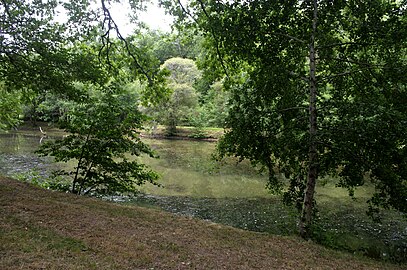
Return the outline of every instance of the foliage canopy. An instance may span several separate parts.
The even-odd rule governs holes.
[[[407,1],[265,1],[261,0],[241,1],[210,1],[198,0],[190,2],[188,6],[172,5],[173,12],[178,14],[190,24],[194,24],[205,32],[207,40],[212,46],[212,53],[207,55],[207,63],[220,74],[226,74],[231,95],[231,105],[226,124],[227,132],[218,146],[220,156],[235,155],[261,165],[269,170],[270,187],[277,192],[283,192],[287,202],[294,202],[303,210],[300,225],[301,234],[306,238],[312,222],[310,217],[315,205],[313,197],[316,180],[323,176],[335,176],[339,178],[338,186],[348,188],[351,195],[354,189],[370,179],[376,187],[376,192],[370,200],[371,213],[377,211],[377,206],[390,207],[407,213],[407,154],[406,150],[407,126],[407,77]],[[283,173],[288,181],[288,186],[274,177],[277,172]]]

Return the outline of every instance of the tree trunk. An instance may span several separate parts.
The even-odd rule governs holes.
[[[77,164],[77,167],[75,171],[74,177],[71,188],[71,193],[76,194],[80,194],[80,189],[81,191],[83,185],[83,181],[82,179],[82,183],[79,183],[79,178],[78,178],[80,167],[84,158],[85,150],[86,147],[90,138],[91,132],[93,127],[93,123],[89,128],[89,130],[85,141],[83,145],[81,150],[81,154]],[[77,187],[78,183],[80,186],[78,190]]]
[[[318,177],[318,162],[317,139],[317,92],[316,69],[316,63],[315,40],[317,20],[317,0],[313,0],[313,18],[311,40],[309,48],[310,53],[309,57],[310,63],[310,94],[309,117],[310,126],[309,133],[310,137],[309,152],[309,164],[307,182],[304,198],[302,213],[299,225],[299,230],[301,237],[308,238],[310,233],[310,226],[312,221],[314,202],[314,197],[316,181]]]

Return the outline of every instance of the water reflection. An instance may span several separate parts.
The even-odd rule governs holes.
[[[210,181],[207,179],[203,179],[202,181],[196,182],[192,185],[191,195],[195,197],[213,197],[214,193],[212,188],[210,185]]]
[[[0,132],[0,153],[11,154],[17,154],[15,155],[24,154],[33,154],[39,147],[42,143],[48,140],[54,140],[60,138],[62,138],[65,133],[59,130],[49,130],[50,135],[45,134],[40,132],[40,130],[36,130],[30,129],[32,130],[13,131],[5,132]]]
[[[215,147],[214,143],[206,142],[171,140],[145,140],[159,155],[160,159],[140,158],[141,162],[148,164],[153,169],[161,175],[160,183],[165,187],[161,188],[148,184],[140,188],[144,193],[153,194],[160,196],[180,196],[199,197],[226,198],[271,197],[265,188],[267,177],[260,174],[247,163],[237,164],[236,159],[229,159],[224,161],[222,165],[212,159],[211,156]]]
[[[39,144],[39,138],[34,136],[29,136],[21,134],[11,133],[3,133],[5,134],[0,134],[0,145],[1,153],[12,154],[22,154],[33,153],[38,146]]]
[[[50,158],[40,158],[34,152],[39,148],[40,144],[46,140],[57,138],[55,137],[48,137],[42,136],[39,132],[31,131],[22,132],[14,131],[15,132],[0,133],[0,173],[9,176],[14,176],[17,174],[22,174],[27,173],[33,170],[38,171],[39,174],[45,176],[50,172],[52,167]]]
[[[210,158],[216,144],[206,142],[171,140],[159,140],[145,139],[146,143],[152,147],[161,158],[155,159],[147,157],[140,157],[140,162],[145,163],[161,175],[160,183],[164,187],[159,187],[148,184],[139,188],[142,192],[162,196],[181,196],[222,198],[263,197],[270,196],[265,189],[266,176],[260,175],[247,164],[238,164],[233,160],[226,161],[222,166]],[[39,147],[42,142],[62,137],[63,133],[57,130],[47,130],[47,136],[43,136],[43,132],[36,129],[0,134],[0,173],[8,175],[26,172],[32,169],[39,170],[42,175],[49,173],[54,168],[62,165],[52,165],[49,158],[40,158],[34,153]]]

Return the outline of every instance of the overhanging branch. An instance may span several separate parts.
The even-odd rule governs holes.
[[[105,0],[101,0],[104,16],[103,25],[107,24],[107,28],[106,32],[102,36],[102,46],[99,52],[99,57],[101,56],[101,52],[105,47],[107,50],[107,61],[110,66],[109,52],[112,45],[110,41],[110,33],[111,29],[115,30],[117,34],[117,38],[124,43],[127,53],[129,54],[138,70],[140,70],[143,75],[147,78],[149,84],[152,84],[154,80],[139,62],[138,57],[131,51],[130,44],[121,34],[119,28],[114,20],[111,15],[110,10],[106,7]]]
[[[223,57],[220,51],[219,42],[214,30],[212,26],[210,26],[210,31],[215,41],[217,55],[218,55],[220,63],[224,71],[227,78],[229,79],[231,77],[229,77],[227,69],[224,63]],[[203,12],[209,21],[212,19],[210,17],[206,10],[204,3],[200,0],[197,0],[199,3]]]

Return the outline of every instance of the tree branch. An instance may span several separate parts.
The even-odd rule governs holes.
[[[307,110],[308,108],[309,107],[301,106],[297,106],[295,107],[291,107],[278,110],[278,112],[283,112],[293,110],[302,110],[300,109]]]
[[[303,77],[299,75],[299,74],[292,71],[289,71],[289,75],[293,76],[305,81],[309,82],[309,78]]]
[[[372,67],[368,67],[366,68],[361,68],[353,70],[346,71],[332,75],[328,76],[318,76],[318,79],[323,80],[328,80],[328,81],[335,78],[350,75],[359,72],[363,71],[364,70],[370,70],[371,68]]]
[[[197,25],[198,23],[198,22],[192,15],[184,6],[180,0],[177,0],[177,1],[183,12],[189,16]]]
[[[306,44],[306,41],[300,39],[296,37],[286,34],[285,34],[278,32],[273,32],[269,35],[279,35],[287,38],[301,43]]]
[[[369,67],[373,68],[374,67],[379,67],[381,68],[385,65],[381,64],[374,64],[366,62],[362,62],[355,60],[350,59],[346,57],[345,58],[337,57],[331,58],[329,57],[324,59],[331,60],[335,60],[349,63],[353,64],[357,64],[357,65]],[[321,58],[318,58],[318,60],[321,60]]]
[[[8,5],[6,1],[4,0],[1,1],[4,7],[5,11],[5,12],[8,16],[10,18],[12,17],[10,13],[10,10]]]
[[[108,28],[106,32],[102,36],[102,44],[103,44],[99,52],[99,58],[101,54],[101,52],[106,46],[107,50],[107,59],[109,66],[111,66],[109,56],[109,52],[111,47],[110,36],[110,30],[113,29],[117,32],[117,36],[124,44],[127,52],[130,56],[134,62],[136,66],[147,79],[150,85],[151,84],[153,83],[153,79],[149,74],[142,66],[139,62],[138,59],[135,54],[131,52],[131,50],[129,42],[124,38],[120,32],[118,27],[115,21],[114,21],[108,8],[106,7],[105,0],[101,0],[103,12],[104,12],[104,18],[103,25],[108,24]]]
[[[334,47],[338,47],[351,45],[362,46],[375,45],[370,43],[366,43],[360,42],[362,43],[356,42],[338,42],[340,43],[336,43],[325,45],[317,46],[316,49],[329,48]]]
[[[224,71],[227,78],[230,79],[228,72],[224,63],[223,57],[220,51],[219,42],[214,30],[212,26],[210,26],[211,30],[210,31],[215,41],[217,55],[218,55],[221,65]],[[200,4],[202,10],[205,15],[210,22],[211,20],[211,19],[205,8],[205,6],[202,0],[197,0]]]

